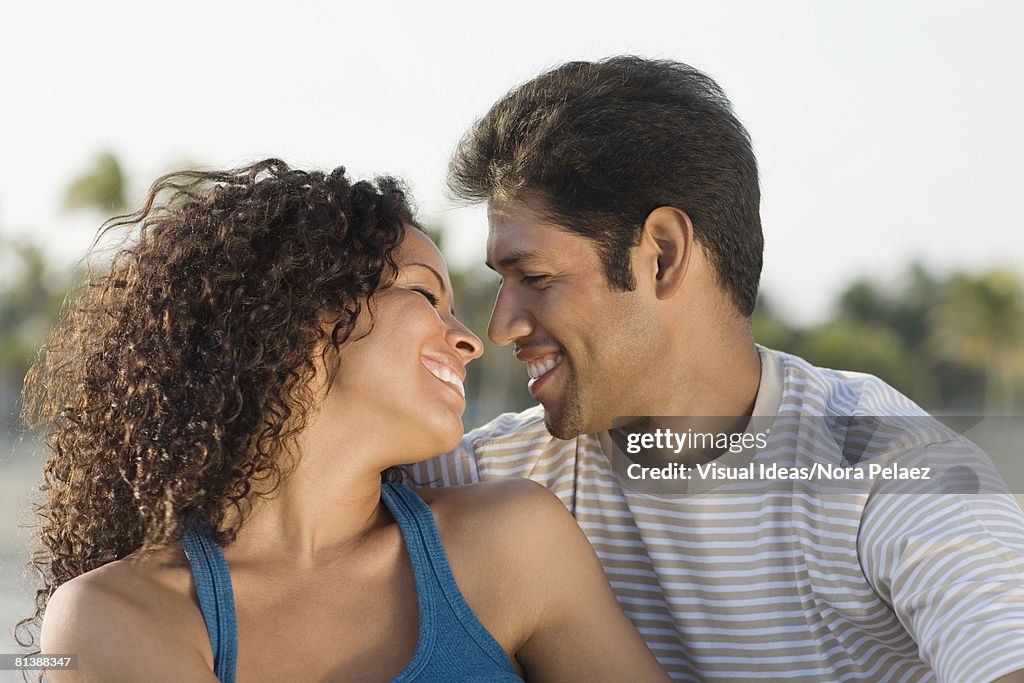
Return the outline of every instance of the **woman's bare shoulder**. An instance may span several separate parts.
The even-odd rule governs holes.
[[[431,508],[442,534],[446,531],[471,532],[476,531],[497,541],[513,541],[518,533],[527,532],[537,524],[550,523],[556,526],[574,525],[571,515],[558,498],[542,485],[525,478],[511,477],[502,479],[460,486],[419,490],[420,494]]]
[[[524,478],[507,478],[476,484],[432,490],[423,494],[434,514],[446,550],[452,563],[475,569],[486,576],[498,572],[506,576],[524,592],[519,596],[527,600],[536,589],[545,590],[543,578],[554,563],[571,563],[579,561],[592,551],[574,519],[558,497],[540,484]]]
[[[437,506],[447,507],[462,507],[469,506],[487,509],[530,500],[535,502],[547,500],[558,501],[557,497],[542,485],[529,479],[518,477],[504,478],[469,484],[445,487],[416,489],[419,494],[433,509]]]
[[[49,599],[42,626],[41,645],[44,652],[74,652],[79,654],[79,669],[74,680],[108,680],[112,677],[131,678],[135,673],[150,680],[180,678],[184,674],[199,676],[212,670],[212,658],[201,613],[194,601],[191,574],[180,547],[169,547],[135,555],[103,565],[62,584]]]
[[[556,562],[556,553],[566,551],[575,557],[573,537],[580,533],[574,519],[556,496],[539,484],[523,478],[509,478],[462,486],[420,491],[431,507],[455,580],[474,613],[510,655],[514,655],[535,632],[542,614],[550,603],[547,568]]]
[[[668,681],[666,676],[618,604],[592,546],[568,510],[553,493],[529,480],[511,479],[434,491],[427,494],[457,581],[475,613],[524,668],[529,678],[565,681]]]

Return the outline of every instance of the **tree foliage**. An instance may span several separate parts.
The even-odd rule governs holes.
[[[940,279],[918,263],[909,267],[902,288],[885,292],[879,284],[865,279],[850,284],[839,296],[830,320],[807,327],[794,327],[775,311],[768,299],[761,300],[753,318],[754,338],[764,344],[800,355],[816,365],[872,373],[882,378],[924,406],[932,409],[982,411],[988,414],[1012,414],[1024,390],[1024,285],[1019,274],[1002,268],[979,274],[955,273]]]
[[[69,275],[57,273],[48,262],[45,250],[27,239],[17,240],[0,236],[0,250],[3,254],[4,279],[0,285],[0,428],[12,426],[15,422],[16,400],[24,376],[44,336],[56,320],[62,302],[71,283]]]
[[[65,195],[65,208],[72,210],[79,209],[95,209],[106,215],[122,213],[127,207],[125,179],[121,165],[116,156],[109,152],[105,152],[98,155],[93,164],[92,168],[82,174],[70,184]]]

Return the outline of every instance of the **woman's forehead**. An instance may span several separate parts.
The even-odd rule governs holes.
[[[400,266],[407,263],[419,262],[431,266],[439,272],[446,272],[446,265],[440,252],[427,235],[416,228],[407,228],[406,237],[395,253],[396,263]]]

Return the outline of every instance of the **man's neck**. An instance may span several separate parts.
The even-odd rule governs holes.
[[[732,341],[716,340],[717,343],[681,351],[677,354],[678,361],[658,379],[658,388],[650,393],[645,410],[647,415],[704,417],[709,416],[738,417],[751,415],[759,389],[761,373],[761,359],[751,337]]]

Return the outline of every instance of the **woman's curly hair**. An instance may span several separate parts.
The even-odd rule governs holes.
[[[222,545],[233,541],[255,482],[260,492],[272,490],[286,473],[280,457],[303,426],[315,398],[310,387],[317,348],[337,349],[347,338],[366,298],[392,283],[397,270],[392,255],[404,237],[406,225],[416,226],[406,193],[394,178],[352,183],[341,167],[330,173],[295,171],[279,160],[271,159],[232,171],[171,173],[155,182],[139,212],[113,219],[101,229],[101,238],[117,228],[130,231],[105,274],[91,278],[50,335],[25,381],[22,419],[29,428],[42,429],[51,454],[45,469],[39,513],[42,547],[30,564],[42,577],[34,615],[19,623],[20,641],[30,647],[51,593],[68,580],[139,550],[175,542],[189,523],[208,526]],[[324,328],[325,313],[335,322],[328,341]]]

